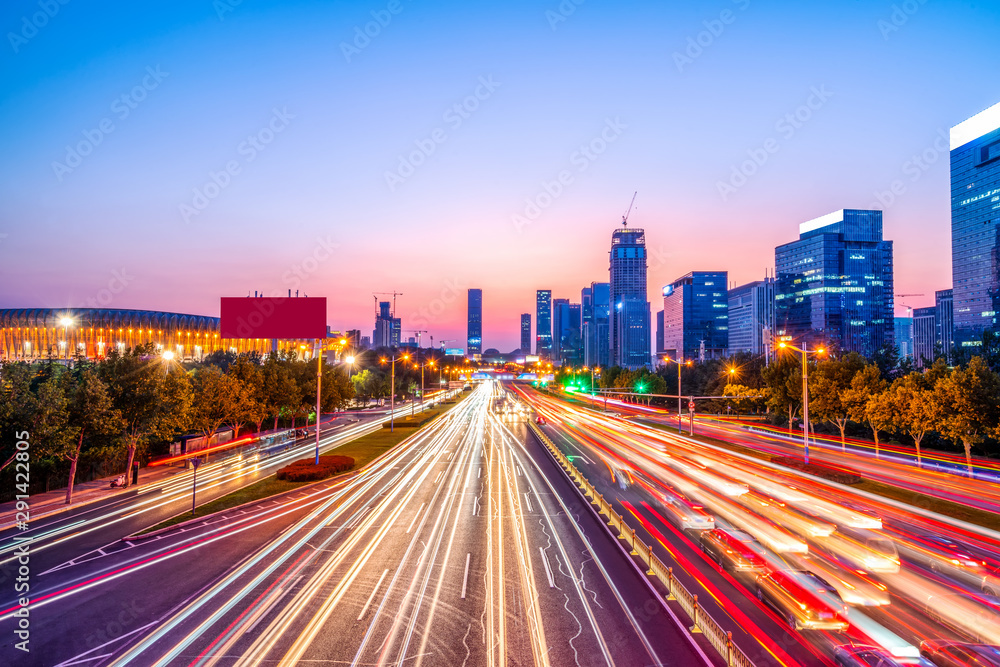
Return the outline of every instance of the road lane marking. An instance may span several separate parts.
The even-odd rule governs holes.
[[[543,563],[544,567],[549,583],[550,588],[554,588],[554,582],[552,573],[543,549],[539,545],[539,550]]]
[[[409,533],[420,514],[425,504],[426,503],[422,503],[415,514],[411,523],[405,532],[409,535]]]
[[[440,478],[443,473],[443,471],[439,471],[439,472],[435,479],[433,483],[434,484],[436,485],[440,479]]]
[[[388,569],[385,569],[376,584],[357,618],[357,621],[361,621],[369,607],[375,595],[387,574]]]
[[[530,500],[526,491],[524,494],[526,503],[528,508],[529,512],[533,512],[533,508],[530,502]]]
[[[471,555],[471,551],[467,556],[465,568],[461,596],[461,600],[466,598],[467,585],[470,563]]]
[[[473,500],[472,513],[473,516],[476,516],[478,509],[478,498],[474,498]]]

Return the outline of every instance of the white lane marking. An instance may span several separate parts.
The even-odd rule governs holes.
[[[540,553],[543,563],[544,567],[549,583],[550,588],[554,588],[554,583],[553,576],[543,549],[540,545],[539,548]]]
[[[471,553],[467,553],[467,556],[465,568],[461,596],[461,600],[466,598],[467,585],[468,577],[471,555]]]
[[[425,503],[422,503],[415,514],[413,519],[412,519],[410,524],[405,532],[408,534],[412,528],[420,514],[423,508]]]
[[[517,471],[517,475],[520,476],[522,475],[521,467],[519,466],[518,465],[516,469]]]
[[[443,471],[439,471],[439,472],[434,481],[435,486],[436,485],[440,479],[440,478],[443,473]]]
[[[477,474],[477,478],[481,478],[481,473],[482,469],[481,466],[478,470]]]
[[[472,514],[474,517],[477,513],[478,503],[478,499],[474,497],[473,502],[472,510]]]
[[[528,509],[529,512],[533,512],[533,508],[530,502],[530,500],[528,496],[528,492],[524,493],[525,499]]]
[[[368,609],[375,595],[387,574],[388,569],[385,569],[376,584],[357,618],[357,621],[361,621],[364,615]]]
[[[261,621],[271,609],[275,607],[294,587],[304,575],[299,575],[292,583],[285,588],[279,588],[277,592],[277,596],[256,614],[256,618],[253,622],[244,632],[244,634],[250,633]]]

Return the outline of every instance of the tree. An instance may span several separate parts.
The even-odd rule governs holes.
[[[230,365],[226,374],[232,383],[233,389],[237,394],[234,407],[225,423],[233,429],[233,439],[237,440],[241,427],[245,424],[255,424],[259,433],[261,424],[266,415],[264,401],[263,372],[259,363],[245,355],[241,355]]]
[[[4,434],[14,434],[25,431],[32,429],[37,400],[33,385],[36,380],[36,370],[32,365],[25,362],[5,363],[0,369],[0,428]],[[5,457],[0,465],[0,471],[15,461],[15,440],[5,436],[0,443]]]
[[[186,374],[177,366],[162,367],[164,362],[154,355],[152,344],[123,351],[112,349],[105,361],[98,365],[98,375],[105,383],[114,409],[118,410],[123,420],[117,438],[127,455],[127,470],[131,470],[135,458],[151,441],[162,441],[187,428],[192,399],[189,381]],[[130,484],[126,476],[126,485]]]
[[[845,392],[850,388],[852,379],[865,365],[865,360],[855,351],[839,359],[828,358],[818,362],[814,371],[810,373],[810,411],[820,419],[834,424],[840,432],[843,450],[846,450],[846,428],[851,418],[849,406],[844,399]]]
[[[935,392],[944,409],[944,417],[939,428],[942,435],[963,442],[969,475],[972,475],[971,447],[984,441],[986,436],[996,433],[1000,424],[1000,407],[997,400],[1000,395],[1000,379],[981,357],[972,357],[966,367],[957,369],[948,376],[940,378],[935,386]]]
[[[912,372],[894,381],[885,394],[886,409],[891,412],[893,425],[911,437],[914,441],[918,466],[922,466],[921,443],[928,432],[935,429],[943,420],[945,413],[944,407],[933,387],[937,374],[933,368],[926,373]]]
[[[67,491],[65,504],[71,504],[77,468],[85,439],[103,436],[109,436],[120,431],[123,426],[122,414],[114,407],[106,385],[92,368],[85,367],[71,374],[66,374],[69,385],[67,392],[69,399],[68,406],[69,420],[77,431],[75,439],[52,452],[70,462]]]
[[[277,429],[279,417],[285,412],[292,410],[300,392],[290,368],[292,362],[275,354],[270,354],[263,365],[263,402],[266,414],[274,417],[274,429]]]
[[[885,392],[888,386],[878,366],[874,364],[867,364],[851,378],[850,388],[843,392],[842,399],[848,410],[848,414],[853,421],[866,424],[871,428],[875,445],[876,458],[879,458],[879,429],[891,427],[892,420],[886,404],[881,397]]]
[[[196,370],[193,382],[194,402],[191,414],[192,427],[203,435],[203,446],[207,447],[210,439],[223,425],[236,419],[239,409],[242,388],[237,379],[223,373],[218,367],[209,365]]]

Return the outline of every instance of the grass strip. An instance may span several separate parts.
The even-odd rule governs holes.
[[[279,480],[273,475],[231,493],[196,507],[194,514],[185,512],[137,533],[142,534],[158,530],[184,522],[194,518],[200,518],[244,504],[284,493],[307,485],[328,482],[336,477],[328,478],[319,482],[294,482]],[[353,470],[359,469],[398,444],[418,432],[422,427],[397,429],[391,433],[388,429],[382,429],[348,442],[327,452],[352,457],[355,462]],[[422,417],[434,418],[449,410],[462,400],[468,394],[461,394],[457,400],[435,406],[422,413]]]

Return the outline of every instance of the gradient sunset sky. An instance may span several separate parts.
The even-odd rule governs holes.
[[[996,77],[1000,4],[991,2],[767,2],[751,0],[680,3],[551,0],[547,2],[324,2],[204,0],[163,4],[38,0],[3,3],[0,118],[0,307],[112,307],[218,315],[220,295],[285,294],[289,288],[328,298],[330,325],[372,332],[375,291],[401,291],[396,307],[405,329],[428,329],[437,339],[465,339],[466,288],[484,290],[484,348],[517,348],[520,312],[533,312],[536,288],[579,302],[581,287],[607,279],[609,238],[637,189],[630,225],[644,228],[650,252],[649,295],[655,314],[662,285],[691,270],[726,270],[736,285],[760,278],[773,266],[775,246],[797,238],[799,223],[841,208],[884,208],[884,235],[895,242],[896,293],[924,293],[901,304],[931,305],[934,290],[951,287],[949,174],[946,135],[950,127],[1000,101]],[[768,158],[734,191],[719,193],[740,164],[763,151]],[[890,204],[877,200],[896,180],[906,189]]]

